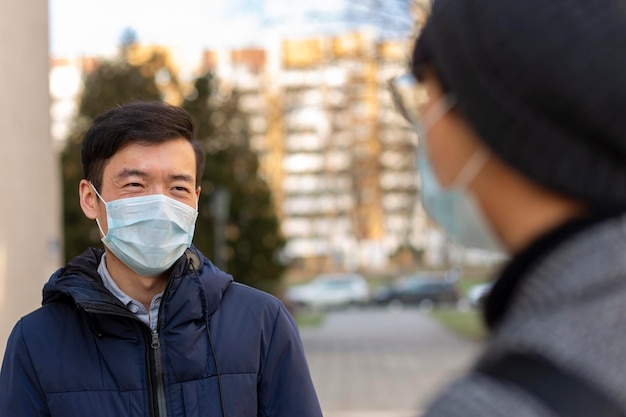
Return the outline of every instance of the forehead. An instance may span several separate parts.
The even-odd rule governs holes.
[[[185,175],[192,175],[195,180],[195,169],[196,165],[195,154],[192,144],[187,140],[182,138],[178,138],[159,143],[133,142],[126,144],[115,153],[109,160],[104,169],[103,176],[104,181],[109,180],[116,175],[123,171],[134,170],[144,172],[148,175],[155,176],[166,174]]]

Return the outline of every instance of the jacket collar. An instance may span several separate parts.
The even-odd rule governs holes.
[[[66,266],[56,271],[45,285],[43,291],[43,305],[65,299],[70,300],[81,308],[126,315],[128,311],[124,305],[104,287],[102,280],[97,272],[97,268],[103,253],[102,249],[89,248],[80,255],[68,262]],[[216,267],[192,245],[185,253],[173,266],[168,285],[167,293],[172,293],[180,287],[184,279],[186,285],[194,285],[197,293],[203,293],[203,301],[205,313],[210,315],[216,310],[225,292],[233,278]],[[165,293],[164,300],[168,297]]]

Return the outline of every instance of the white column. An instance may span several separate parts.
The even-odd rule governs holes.
[[[60,224],[60,182],[58,176],[57,158],[53,151],[50,130],[50,106],[48,80],[49,57],[48,50],[48,1],[5,0],[0,18],[0,246],[0,354],[3,355],[8,335],[18,319],[40,305],[42,287],[52,272],[60,266],[61,253]]]

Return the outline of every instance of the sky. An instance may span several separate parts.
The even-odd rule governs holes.
[[[231,47],[260,46],[265,38],[275,36],[299,36],[340,31],[351,26],[376,26],[381,34],[401,35],[408,32],[411,23],[406,11],[407,0],[108,0],[49,0],[50,53],[54,56],[103,55],[116,53],[124,29],[133,28],[140,43],[157,44],[192,49]]]

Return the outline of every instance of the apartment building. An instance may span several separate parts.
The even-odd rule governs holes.
[[[205,52],[205,67],[215,72],[224,87],[237,89],[241,95],[242,109],[250,115],[251,143],[259,153],[263,174],[271,186],[284,233],[288,240],[286,255],[306,265],[312,263],[326,267],[354,269],[358,267],[379,268],[386,266],[391,256],[402,247],[424,247],[427,223],[416,202],[417,188],[414,155],[417,138],[396,113],[387,90],[387,79],[406,70],[407,52],[410,47],[407,41],[380,41],[370,32],[352,32],[338,36],[283,40],[266,48]]]

